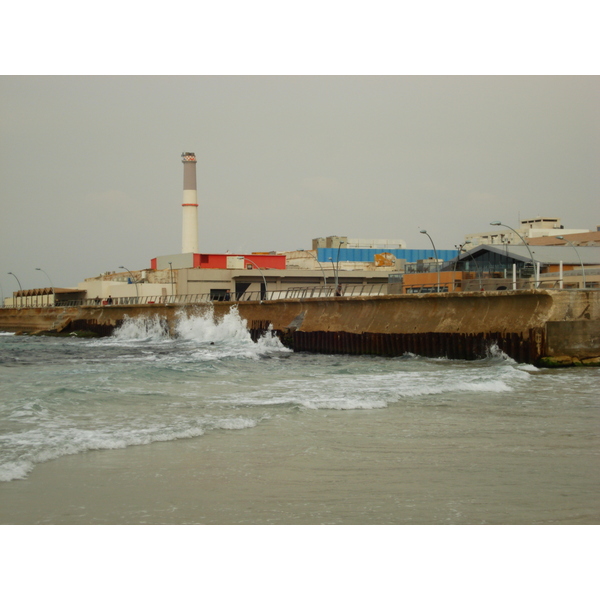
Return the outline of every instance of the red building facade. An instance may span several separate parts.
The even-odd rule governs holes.
[[[252,269],[256,267],[260,269],[286,269],[286,256],[269,254],[253,254],[249,255],[233,254],[197,254],[193,253],[193,268],[214,269],[241,268],[248,269]],[[151,259],[151,268],[157,271],[157,258]],[[235,259],[239,257],[244,259],[237,261],[239,265],[227,259]]]

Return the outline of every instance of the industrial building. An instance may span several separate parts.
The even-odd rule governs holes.
[[[520,220],[520,226],[515,231],[509,228],[503,229],[497,229],[485,232],[469,234],[465,236],[465,242],[462,248],[467,250],[480,245],[490,245],[497,244],[501,245],[510,244],[523,244],[523,240],[531,241],[541,238],[553,238],[558,235],[566,235],[588,233],[589,230],[581,229],[565,229],[559,218],[537,217],[533,219]]]
[[[423,262],[407,269],[402,273],[391,273],[389,279],[389,293],[419,293],[441,291],[492,291],[512,289],[549,288],[559,289],[572,288],[600,288],[600,246],[577,247],[559,246],[500,245],[490,244],[476,247],[441,265]]]

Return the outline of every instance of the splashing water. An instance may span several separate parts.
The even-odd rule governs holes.
[[[220,318],[216,318],[212,306],[194,314],[188,314],[183,311],[179,312],[171,332],[166,320],[157,316],[131,318],[126,316],[122,325],[116,329],[111,337],[97,343],[103,345],[122,344],[120,345],[159,344],[178,342],[197,349],[210,350],[210,353],[195,354],[196,358],[223,358],[227,356],[242,356],[254,358],[273,353],[292,353],[290,349],[284,347],[271,328],[255,343],[252,339],[247,328],[247,321],[240,316],[237,307],[233,306],[227,314]]]
[[[160,342],[170,337],[168,324],[165,319],[161,318],[157,315],[151,317],[135,318],[130,318],[126,314],[122,325],[114,331],[113,336],[114,340],[121,342]]]

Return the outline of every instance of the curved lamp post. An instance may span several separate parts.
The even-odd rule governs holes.
[[[172,262],[169,262],[170,270],[171,288],[172,294],[170,295],[174,296],[174,290],[173,275]]]
[[[502,226],[506,227],[514,232],[521,239],[523,243],[527,248],[530,254],[534,271],[534,275],[536,270],[535,265],[535,260],[532,252],[529,246],[521,235],[516,230],[509,226],[498,221],[490,222],[490,225],[495,226]],[[535,287],[538,287],[537,275],[535,278]]]
[[[321,263],[315,255],[308,251],[304,250],[302,251],[304,252],[316,260],[320,267],[323,274],[324,280],[324,286],[326,286],[326,277],[325,272]]]
[[[8,274],[12,275],[17,280],[21,293],[22,291],[22,287],[19,280],[15,274],[11,272],[8,272]],[[22,303],[22,296],[21,298],[21,305]]]
[[[436,261],[437,279],[437,293],[439,293],[440,283],[440,271],[438,258],[437,251],[435,247],[434,243],[431,237],[425,229],[421,230],[420,231],[421,234],[425,234],[430,240],[432,244]]]
[[[471,254],[471,250],[467,251],[467,255],[471,258],[475,264],[475,267],[479,282],[480,286],[480,290],[483,291],[482,275],[479,269],[478,264],[473,254]],[[462,251],[464,244],[459,246],[454,246],[458,248],[460,253],[462,253]],[[458,262],[458,258],[457,256],[457,260]]]
[[[570,242],[570,241],[565,239],[564,236],[555,236],[556,238],[565,242],[573,248],[578,257],[579,258],[582,270],[582,274],[583,286],[584,290],[586,288],[586,284],[584,266],[581,257],[576,249],[575,245]]]
[[[337,252],[336,267],[336,289],[337,289],[339,282],[339,259],[342,242],[340,242],[338,246]]]
[[[123,266],[118,267],[121,269],[125,269],[131,276],[135,285],[136,289],[136,296],[139,300],[139,293],[136,279],[133,275],[130,270]]]
[[[48,279],[49,282],[52,289],[53,299],[53,305],[56,305],[56,300],[55,289],[53,284],[49,276],[43,269],[39,268],[35,268],[35,270],[40,271],[44,273]]]
[[[244,257],[244,259],[256,266],[261,274],[265,287],[265,299],[267,296],[267,285],[265,277],[262,271],[258,265],[253,261],[252,260],[247,258],[248,257]],[[261,304],[263,300],[261,296],[260,302]]]
[[[337,287],[338,281],[338,276],[336,268],[336,265],[333,259],[333,257],[330,257],[329,260],[331,263],[334,276],[334,287]]]

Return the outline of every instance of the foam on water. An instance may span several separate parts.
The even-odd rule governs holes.
[[[265,419],[295,415],[300,411],[338,411],[383,409],[405,401],[427,404],[429,398],[442,398],[449,403],[495,401],[513,390],[527,388],[533,372],[492,347],[488,357],[479,361],[455,361],[408,356],[393,358],[293,354],[269,331],[255,344],[236,308],[218,320],[211,309],[190,316],[182,312],[171,328],[159,317],[127,319],[112,337],[95,340],[56,338],[1,338],[2,350],[6,356],[23,356],[18,365],[4,366],[0,386],[0,481],[26,477],[36,464],[63,456],[99,449],[111,449],[200,436],[214,429],[239,429],[256,426]]]
[[[155,343],[165,341],[170,338],[167,321],[157,315],[150,317],[131,318],[126,314],[122,325],[113,332],[112,341],[125,343],[132,342],[151,342]]]
[[[124,428],[118,429],[111,427],[89,430],[72,427],[59,428],[47,427],[29,431],[0,435],[0,445],[13,449],[12,457],[0,464],[0,481],[8,481],[25,478],[35,465],[65,456],[93,450],[122,449],[129,446],[150,444],[154,442],[169,441],[199,437],[209,430],[223,429],[228,430],[236,430],[254,427],[258,424],[258,420],[239,417],[221,419],[208,419],[195,425],[176,424],[169,426],[157,426],[142,428]]]
[[[179,338],[200,343],[205,342],[240,342],[245,343],[252,342],[250,335],[246,327],[247,323],[240,316],[236,306],[232,306],[229,312],[220,319],[215,318],[213,309],[211,307],[196,315],[179,314],[175,330],[176,334]]]
[[[126,316],[122,325],[116,329],[112,336],[96,343],[100,345],[144,345],[171,344],[178,342],[189,343],[186,347],[194,350],[192,357],[197,360],[216,360],[230,357],[255,358],[274,353],[288,353],[293,352],[282,345],[279,339],[269,330],[255,344],[251,339],[246,320],[242,319],[236,306],[232,306],[229,312],[220,319],[216,318],[212,306],[194,314],[179,313],[172,332],[169,331],[168,323],[157,316],[130,318]],[[152,353],[142,359],[152,360],[157,357]]]
[[[486,360],[479,363],[454,363],[445,359],[426,359],[414,357],[418,367],[413,366],[411,361],[400,359],[389,359],[391,364],[395,364],[398,368],[385,373],[353,373],[345,368],[338,374],[315,378],[294,379],[284,376],[268,388],[231,396],[223,400],[239,406],[261,406],[289,405],[312,409],[354,410],[361,409],[382,409],[403,399],[440,395],[457,397],[507,393],[522,385],[530,377],[529,373],[504,362],[493,364]],[[449,365],[455,368],[451,371],[447,370]]]
[[[209,402],[218,403],[232,383],[228,381],[230,373],[238,374],[238,362],[290,353],[270,331],[255,344],[252,340],[244,322],[235,308],[221,319],[215,319],[212,309],[193,315],[180,314],[172,332],[165,320],[158,317],[144,318],[127,318],[111,337],[95,340],[22,338],[19,347],[37,368],[15,376],[12,389],[8,380],[4,382],[11,395],[0,408],[0,482],[24,477],[39,463],[67,455],[99,449],[110,449],[199,436],[212,429],[238,429],[252,427],[269,415],[254,417],[222,409],[212,416],[206,413]],[[178,399],[189,399],[190,405],[177,408]],[[215,364],[224,366],[215,371]]]

